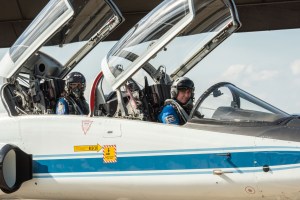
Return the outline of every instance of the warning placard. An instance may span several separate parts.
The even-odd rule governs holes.
[[[104,145],[103,148],[103,159],[104,163],[113,163],[117,162],[117,158],[116,145]]]

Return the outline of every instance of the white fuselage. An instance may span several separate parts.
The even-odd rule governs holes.
[[[27,153],[33,155],[33,179],[24,183],[17,192],[10,194],[0,194],[1,198],[74,199],[198,199],[262,199],[289,198],[299,200],[300,164],[286,163],[280,155],[286,152],[300,154],[299,143],[290,142],[214,132],[204,131],[176,126],[132,120],[101,117],[43,115],[37,116],[3,117],[0,120],[1,143],[15,144]],[[100,151],[75,151],[74,147],[97,145],[103,146]],[[104,147],[114,147],[116,152],[108,156],[104,155]],[[270,165],[270,171],[263,172],[260,161]],[[273,166],[270,156],[278,156],[280,162]],[[226,153],[231,153],[232,157],[228,158]]]

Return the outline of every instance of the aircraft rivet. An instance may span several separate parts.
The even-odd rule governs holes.
[[[264,165],[263,168],[264,173],[265,172],[269,172],[270,171],[270,167],[268,165]]]
[[[256,192],[254,188],[250,186],[247,186],[245,189],[245,191],[249,194],[255,194]]]

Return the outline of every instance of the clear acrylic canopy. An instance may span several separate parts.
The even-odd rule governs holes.
[[[43,46],[41,45],[48,46],[56,45],[61,46],[70,43],[85,41],[86,43],[70,60],[67,64],[66,68],[70,69],[74,63],[78,63],[93,47],[101,41],[118,25],[124,21],[117,7],[109,0],[78,1],[58,0],[51,0],[38,15],[17,40],[10,49],[2,61],[1,60],[0,76],[10,78],[17,70],[22,71],[21,67],[31,57]],[[27,71],[32,69],[23,69],[23,72],[27,73]]]
[[[157,7],[130,30],[112,49],[102,63],[102,68],[105,76],[112,85],[113,89],[120,87],[128,78],[132,76],[148,62],[156,71],[162,66],[168,70],[173,69],[172,77],[175,78],[183,75],[191,69],[212,50],[233,32],[240,27],[240,25],[233,2],[229,0],[166,0]]]

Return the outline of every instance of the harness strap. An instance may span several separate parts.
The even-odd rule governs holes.
[[[65,99],[68,101],[69,107],[70,109],[70,105],[73,109],[74,108],[75,113],[73,114],[77,114],[77,113],[81,115],[85,114],[83,112],[75,101],[72,97],[69,96]]]
[[[187,113],[180,105],[180,104],[173,99],[168,99],[166,100],[165,101],[165,105],[168,105],[169,104],[173,106],[176,110],[185,123],[187,122],[188,118],[189,117]]]

